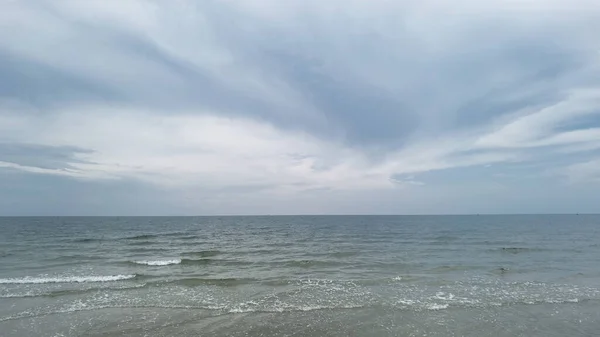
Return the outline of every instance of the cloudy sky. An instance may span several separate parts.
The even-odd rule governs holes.
[[[600,212],[600,3],[596,0],[369,0],[125,0],[0,0],[0,215],[383,214],[550,213]]]

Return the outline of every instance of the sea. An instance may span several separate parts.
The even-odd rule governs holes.
[[[474,215],[470,216],[250,216],[228,217],[28,217],[0,218],[0,337],[72,336],[249,336],[478,336],[600,336],[600,215]]]

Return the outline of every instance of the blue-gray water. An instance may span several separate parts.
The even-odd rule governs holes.
[[[597,336],[600,328],[600,216],[582,215],[578,216],[305,216],[271,217],[93,218],[0,218],[0,336],[390,336]]]

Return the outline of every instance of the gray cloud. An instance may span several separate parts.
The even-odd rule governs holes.
[[[441,192],[449,203],[453,194],[461,196],[451,203],[468,211],[474,200],[449,181],[456,179],[487,187],[485,180],[505,175],[506,166],[519,167],[518,177],[531,177],[536,170],[548,171],[536,186],[551,191],[560,179],[571,181],[570,192],[590,196],[580,184],[597,181],[595,167],[600,147],[600,44],[592,32],[600,31],[600,7],[594,1],[580,0],[571,5],[555,0],[537,1],[517,8],[499,0],[485,3],[463,0],[451,4],[438,0],[385,2],[291,0],[282,5],[278,0],[180,2],[132,1],[117,4],[105,1],[39,1],[33,2],[6,2],[0,16],[7,29],[0,31],[0,166],[23,183],[46,178],[58,187],[76,186],[79,194],[88,189],[111,199],[124,191],[116,186],[120,182],[166,196],[159,198],[181,212],[202,203],[201,212],[224,212],[221,204],[243,213],[254,209],[275,214],[269,205],[278,205],[281,209],[319,212],[324,203],[337,212],[352,209],[352,203],[365,203],[364,212],[412,212],[443,209],[426,201]],[[499,201],[511,203],[507,195],[523,192],[522,187],[505,179],[488,189]],[[406,200],[409,194],[423,204],[399,207],[392,200]]]
[[[4,53],[0,50],[0,88],[0,98],[23,101],[43,108],[56,105],[66,101],[71,103],[76,102],[86,102],[91,100],[102,101],[123,99],[115,89],[97,82],[75,74],[69,74],[44,64],[35,61],[31,61],[24,57]]]
[[[27,166],[45,169],[74,169],[73,164],[78,163],[86,163],[86,161],[78,157],[78,155],[92,153],[93,151],[70,146],[52,146],[37,144],[15,143],[0,143],[0,161],[11,163],[23,166]]]

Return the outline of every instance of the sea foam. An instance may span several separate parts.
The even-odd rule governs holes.
[[[168,260],[151,260],[133,261],[133,263],[142,265],[155,266],[159,266],[176,265],[181,264],[182,260],[180,259],[170,259]]]
[[[20,278],[0,278],[0,284],[35,284],[58,283],[75,283],[98,282],[110,282],[131,279],[137,276],[133,274],[131,275],[119,275],[97,276],[76,276],[54,277],[32,277],[28,276]]]

